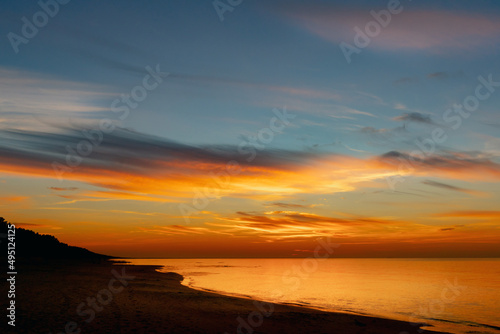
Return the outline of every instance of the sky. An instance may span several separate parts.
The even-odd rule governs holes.
[[[44,0],[38,1],[2,1],[0,48],[0,216],[20,227],[54,235],[63,242],[106,254],[124,257],[309,257],[322,239],[339,245],[336,257],[500,257],[500,56],[500,3],[496,1],[271,1],[253,0],[179,1],[108,1]]]

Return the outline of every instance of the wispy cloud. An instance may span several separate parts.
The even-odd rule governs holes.
[[[465,210],[461,211],[455,211],[435,214],[434,216],[436,217],[451,218],[466,218],[489,219],[500,219],[500,211],[489,211],[469,210]]]
[[[37,129],[51,128],[50,124],[65,122],[71,118],[88,118],[93,113],[98,113],[109,110],[108,106],[102,106],[97,102],[105,98],[110,98],[112,94],[106,93],[106,89],[100,86],[68,81],[52,78],[42,74],[13,69],[0,68],[0,120],[0,128]]]
[[[0,202],[9,203],[15,203],[22,202],[29,199],[29,197],[25,196],[7,196],[5,197],[0,197]]]
[[[449,227],[445,227],[440,229],[440,231],[452,231],[465,226],[466,225],[454,225],[456,226]]]
[[[362,183],[389,175],[387,168],[378,163],[329,152],[318,152],[269,149],[260,151],[251,162],[248,146],[244,152],[238,146],[198,145],[188,145],[131,131],[117,129],[112,133],[104,135],[102,142],[92,148],[92,153],[86,157],[78,157],[82,160],[78,166],[68,168],[66,164],[69,154],[66,148],[75,146],[84,139],[80,130],[71,128],[58,133],[49,133],[13,130],[0,132],[3,139],[0,144],[0,170],[7,173],[58,178],[53,168],[54,161],[65,167],[63,179],[80,181],[103,188],[101,192],[82,192],[64,197],[71,202],[87,200],[95,201],[107,198],[158,201],[169,201],[192,197],[196,189],[207,187],[214,190],[218,196],[231,196],[249,198],[264,198],[270,202],[297,193],[329,193],[354,190]],[[226,173],[229,161],[237,161],[239,170],[228,177],[229,181],[220,186],[213,176]]]
[[[49,189],[56,191],[74,191],[78,189],[77,187],[49,187]]]
[[[275,206],[283,208],[311,208],[315,206],[313,205],[308,205],[289,203],[278,202],[274,202],[272,203],[266,204],[266,206]]]
[[[448,71],[437,71],[439,72],[434,72],[430,73],[426,76],[428,79],[443,80],[453,78],[457,78],[465,76],[463,75],[465,74],[461,71],[452,72]]]
[[[453,72],[447,71],[440,71],[429,73],[422,78],[424,80],[443,80],[457,78],[464,77],[464,74],[462,70]],[[394,84],[400,85],[401,84],[408,84],[420,82],[420,78],[418,77],[403,77],[394,81]]]
[[[424,180],[426,181],[422,181],[422,183],[430,186],[448,190],[453,191],[461,192],[473,195],[480,196],[484,196],[487,194],[486,193],[479,191],[464,188],[458,187],[444,183],[430,180]]]
[[[279,240],[291,238],[308,238],[326,236],[336,234],[343,234],[348,235],[357,229],[363,228],[367,234],[373,233],[378,231],[394,229],[397,225],[404,224],[404,222],[392,221],[381,218],[356,216],[351,218],[343,218],[322,216],[320,215],[291,210],[293,211],[274,211],[262,213],[254,212],[237,212],[237,215],[233,217],[219,217],[220,223],[215,222],[206,224],[208,225],[253,234],[263,234],[263,237],[275,240]]]
[[[392,118],[392,120],[399,121],[404,121],[421,123],[430,125],[434,124],[434,123],[429,115],[426,115],[421,113],[415,112],[411,112],[413,113],[406,113],[402,115]]]
[[[328,236],[336,238],[343,244],[382,244],[393,241],[414,243],[417,237],[422,243],[447,242],[461,240],[481,240],[481,235],[479,231],[491,230],[491,225],[478,225],[468,229],[463,225],[444,226],[440,225],[436,226],[420,224],[410,220],[401,219],[396,217],[370,217],[359,215],[327,216],[291,210],[259,212],[237,212],[233,215],[223,217],[219,216],[213,221],[205,223],[205,225],[223,232],[236,234],[242,236],[254,236],[267,242],[294,241],[310,239]],[[449,232],[442,235],[443,230]],[[489,238],[488,243],[495,239]]]
[[[266,149],[259,152],[251,162],[249,156],[236,145],[189,145],[127,130],[119,129],[104,135],[101,144],[92,147],[91,155],[82,157],[79,166],[65,168],[63,178],[70,180],[80,181],[100,187],[101,191],[87,191],[63,196],[69,201],[117,199],[168,202],[192,197],[195,190],[207,187],[214,191],[214,197],[228,196],[261,199],[272,202],[287,203],[280,200],[295,194],[312,193],[317,194],[354,191],[368,182],[399,174],[399,167],[402,159],[410,160],[409,154],[393,151],[380,156],[360,158],[323,151],[302,151],[275,149]],[[0,170],[6,173],[58,178],[53,168],[53,161],[65,166],[69,154],[67,148],[75,146],[84,139],[80,130],[72,128],[55,133],[13,130],[0,132]],[[450,152],[427,157],[414,167],[413,175],[428,176],[436,174],[440,177],[500,180],[500,164],[486,158]],[[224,178],[229,180],[220,185],[216,182],[216,175],[226,175],[229,161],[237,161],[237,172]]]
[[[403,125],[392,128],[377,128],[369,126],[362,127],[354,131],[369,139],[368,145],[377,145],[375,146],[385,145],[383,146],[391,145],[394,147],[400,147],[401,143],[407,141],[411,134],[406,127],[406,123],[401,124]]]
[[[485,47],[499,42],[496,37],[500,32],[500,21],[498,17],[485,14],[454,11],[426,10],[415,10],[407,8],[389,24],[370,46],[376,49],[393,50],[431,50],[438,52],[445,50],[476,50],[481,47]],[[374,19],[370,15],[370,11],[378,8],[365,7],[361,8],[340,8],[336,6],[325,6],[305,5],[292,7],[284,11],[294,22],[308,31],[326,40],[336,43],[353,41],[355,33],[352,29],[356,26],[363,28],[367,22]]]
[[[390,151],[378,157],[379,162],[392,165],[397,168],[403,165],[407,166],[409,169],[408,173],[418,176],[436,176],[454,179],[481,180],[500,180],[500,164],[490,159],[460,152],[445,152],[428,155],[422,155],[415,156],[408,153],[396,151]]]

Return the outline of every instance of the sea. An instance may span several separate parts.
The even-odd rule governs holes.
[[[412,324],[425,324],[424,329],[460,334],[500,334],[500,259],[348,259],[336,258],[320,259],[311,257],[302,259],[126,259],[133,264],[163,266],[159,271],[179,273],[184,276],[183,284],[195,289],[228,295],[279,303],[290,304],[330,311],[353,313],[407,321]]]

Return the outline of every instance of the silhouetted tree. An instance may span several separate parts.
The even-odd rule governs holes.
[[[84,260],[98,260],[111,258],[110,256],[94,253],[84,248],[72,246],[62,243],[55,237],[51,235],[37,233],[23,228],[15,227],[15,243],[16,259],[42,258],[43,259],[61,259]],[[6,250],[8,245],[7,232],[9,223],[2,217],[0,217],[0,239],[2,251],[0,257],[4,258],[7,254]]]

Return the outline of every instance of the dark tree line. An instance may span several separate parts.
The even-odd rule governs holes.
[[[15,227],[15,251],[16,259],[56,259],[79,260],[99,260],[111,258],[110,256],[95,253],[80,247],[70,246],[61,242],[55,237],[51,235],[38,233],[27,229]],[[0,257],[4,258],[7,256],[8,238],[8,223],[3,217],[0,217],[0,248],[2,249]]]

